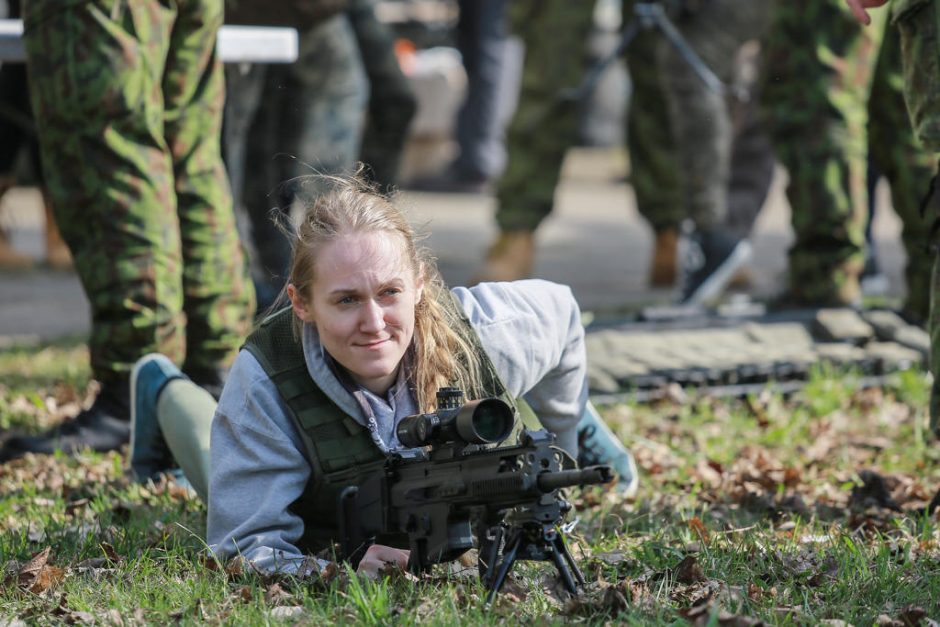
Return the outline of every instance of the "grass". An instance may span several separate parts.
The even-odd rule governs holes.
[[[922,372],[901,372],[880,388],[862,389],[855,373],[819,368],[801,393],[784,398],[769,388],[752,398],[735,400],[695,397],[686,403],[622,404],[601,409],[607,420],[633,451],[641,469],[641,489],[635,500],[625,501],[611,491],[593,490],[574,496],[580,521],[570,543],[589,584],[581,598],[570,599],[558,592],[548,564],[520,562],[492,610],[482,608],[483,592],[475,578],[439,571],[421,580],[396,572],[379,581],[363,580],[340,565],[308,580],[266,577],[231,565],[221,567],[205,557],[205,505],[173,483],[136,485],[127,478],[121,453],[29,458],[0,466],[0,624],[198,624],[512,624],[609,623],[725,625],[834,623],[907,625],[940,620],[940,519],[923,514],[923,507],[940,485],[940,447],[923,441],[928,385]],[[0,350],[0,437],[11,430],[37,431],[78,410],[95,390],[88,383],[87,352],[74,340],[53,345]]]

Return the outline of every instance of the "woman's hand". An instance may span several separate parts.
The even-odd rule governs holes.
[[[377,578],[382,570],[389,566],[396,566],[402,569],[407,567],[410,551],[401,549],[394,548],[382,545],[374,544],[368,548],[357,569],[358,574],[367,576],[371,578]]]
[[[846,0],[847,3],[853,14],[859,23],[866,25],[870,24],[871,19],[866,10],[866,9],[883,6],[889,0]]]

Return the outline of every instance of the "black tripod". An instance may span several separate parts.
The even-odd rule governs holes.
[[[491,604],[517,559],[536,561],[550,561],[554,563],[559,575],[567,590],[574,595],[579,593],[579,586],[584,585],[585,579],[576,564],[565,542],[564,535],[556,526],[555,521],[547,522],[536,520],[534,515],[531,519],[509,525],[502,525],[492,528],[483,542],[480,561],[480,573],[481,579],[488,591],[485,602],[487,606]]]

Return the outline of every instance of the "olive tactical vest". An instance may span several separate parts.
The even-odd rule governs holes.
[[[339,491],[350,485],[361,485],[365,477],[378,473],[386,460],[385,454],[377,448],[368,430],[341,409],[318,387],[308,372],[300,338],[295,337],[292,310],[288,307],[266,318],[249,337],[244,346],[257,360],[276,386],[300,435],[311,466],[311,473],[303,494],[291,506],[291,510],[304,520],[304,534],[298,545],[303,551],[314,552],[330,547],[339,537],[337,512]],[[517,403],[508,394],[474,332],[468,334],[474,341],[474,346],[481,368],[485,396],[501,398],[518,411]],[[463,324],[470,325],[459,305],[449,293],[445,293],[445,307],[457,315]],[[537,419],[526,406],[525,423],[537,429]]]

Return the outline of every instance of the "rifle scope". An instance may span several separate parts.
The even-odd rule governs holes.
[[[402,419],[395,430],[402,445],[412,448],[437,444],[445,444],[454,442],[468,444],[484,444],[500,442],[510,435],[514,422],[514,411],[508,404],[497,398],[486,398],[463,403],[463,394],[458,388],[441,388],[437,393],[438,411],[431,413],[412,415]]]

